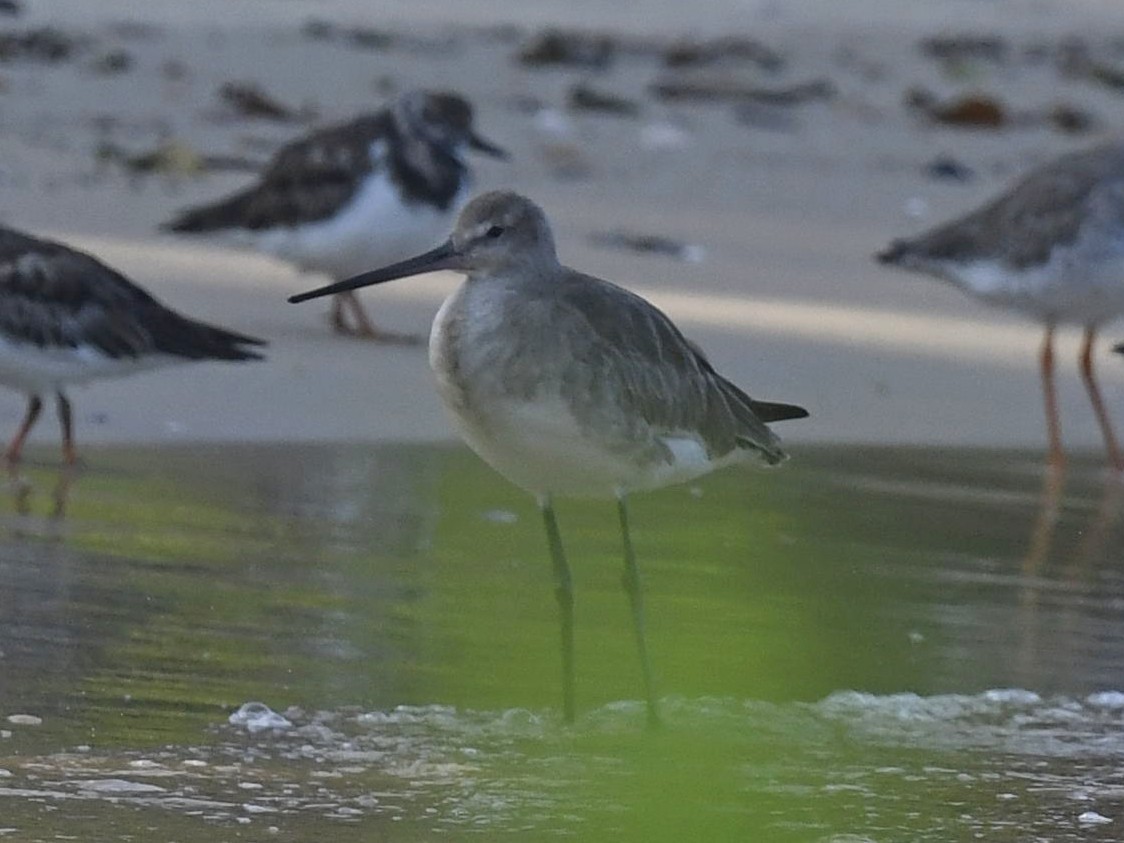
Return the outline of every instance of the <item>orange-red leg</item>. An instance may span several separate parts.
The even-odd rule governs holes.
[[[377,328],[369,318],[357,294],[351,290],[344,293],[338,294],[337,298],[345,300],[352,310],[355,322],[355,327],[346,329],[345,333],[351,333],[359,337],[377,342],[396,344],[414,345],[421,342],[421,338],[415,335],[397,333]]]
[[[1080,371],[1104,439],[1108,460],[1112,468],[1117,472],[1124,471],[1124,462],[1104,403],[1094,376],[1092,356],[1096,332],[1094,327],[1086,327],[1080,355]]]
[[[1047,326],[1041,350],[1040,363],[1049,446],[1048,465],[1055,470],[1062,470],[1065,466],[1065,456],[1062,445],[1054,375],[1054,356],[1053,341],[1055,329],[1053,323]]]
[[[331,304],[330,319],[334,332],[342,334],[350,334],[352,330],[346,321],[343,310],[343,298],[339,295],[331,296]]]
[[[381,339],[381,333],[373,326],[356,294],[350,291],[333,295],[331,309],[331,321],[334,329],[337,333],[371,339]],[[351,315],[351,320],[347,319],[349,310]]]
[[[8,463],[15,463],[20,460],[24,443],[30,431],[39,417],[42,407],[42,401],[39,395],[31,395],[29,399],[27,411],[19,429],[6,450],[5,455]]]

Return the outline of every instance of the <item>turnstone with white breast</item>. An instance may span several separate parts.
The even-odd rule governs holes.
[[[507,152],[479,136],[473,128],[473,107],[461,96],[448,92],[412,91],[402,95],[386,109],[314,132],[285,146],[276,153],[256,183],[216,203],[188,210],[164,226],[171,231],[190,233],[223,232],[234,234],[238,240],[289,262],[303,270],[322,272],[340,281],[373,266],[392,263],[436,245],[446,234],[470,192],[471,173],[462,156],[467,147],[503,159]],[[375,328],[353,291],[333,298],[331,318],[335,331],[381,341],[412,341],[417,338]],[[344,308],[349,308],[355,321],[349,325]]]
[[[4,454],[10,464],[19,461],[25,440],[41,411],[43,394],[55,393],[62,432],[63,455],[68,464],[76,462],[71,405],[63,390],[68,385],[121,376],[181,362],[211,360],[238,361],[260,359],[261,355],[246,347],[264,345],[263,341],[187,318],[166,307],[127,278],[91,256],[67,246],[0,227],[0,383],[28,394],[27,414]]]

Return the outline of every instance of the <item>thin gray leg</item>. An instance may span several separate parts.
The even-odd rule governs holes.
[[[77,462],[77,451],[74,443],[72,407],[67,397],[60,391],[56,394],[57,406],[57,412],[62,431],[62,447],[65,463],[74,466]]]
[[[571,572],[565,556],[551,500],[548,496],[539,501],[546,530],[556,584],[556,598],[558,602],[560,615],[563,682],[563,718],[566,723],[573,723],[575,718],[574,687],[574,621],[573,608],[574,602]]]
[[[630,535],[627,510],[625,497],[622,495],[618,497],[618,510],[623,540],[625,569],[623,579],[624,588],[629,597],[646,695],[648,727],[653,729],[660,725],[651,667],[648,655],[646,640],[642,586]]]

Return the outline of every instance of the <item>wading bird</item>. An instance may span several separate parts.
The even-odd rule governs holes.
[[[460,270],[468,277],[440,308],[431,330],[429,356],[443,401],[464,439],[491,467],[536,497],[544,520],[561,615],[564,719],[574,719],[573,600],[571,578],[553,508],[554,496],[615,498],[623,541],[625,578],[643,675],[649,724],[659,720],[646,642],[640,577],[630,536],[626,497],[629,493],[686,481],[726,465],[753,459],[772,465],[786,458],[779,441],[765,423],[808,416],[802,407],[754,400],[716,372],[699,349],[685,338],[666,315],[642,298],[618,286],[560,265],[547,219],[536,203],[511,192],[488,192],[465,207],[449,240],[422,255],[289,299],[295,302],[440,269]]]

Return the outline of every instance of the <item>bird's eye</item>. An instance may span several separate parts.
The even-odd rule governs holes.
[[[500,237],[504,233],[505,229],[500,226],[491,226],[486,232],[486,236],[493,239]]]

